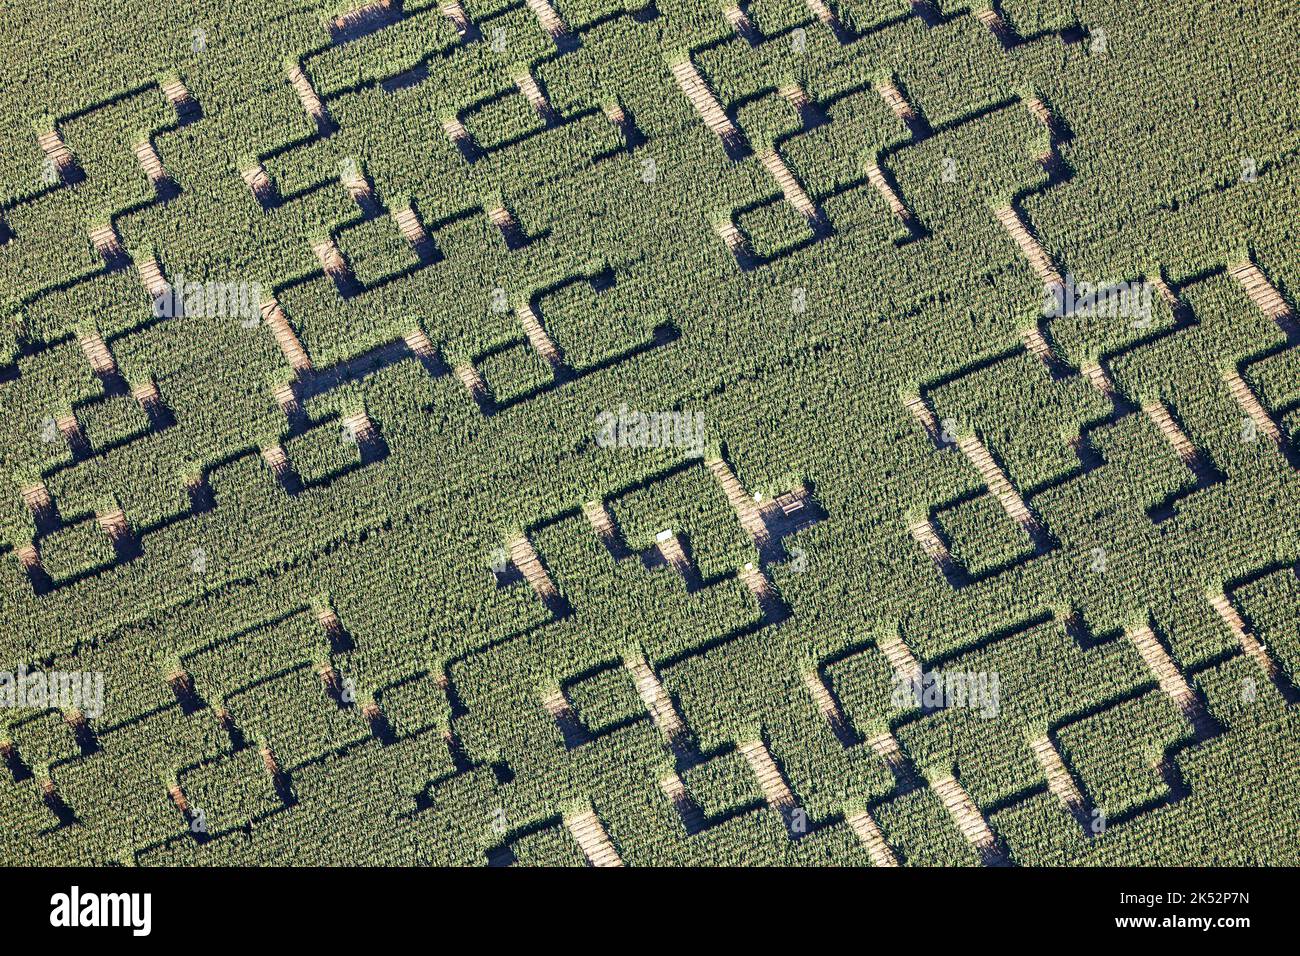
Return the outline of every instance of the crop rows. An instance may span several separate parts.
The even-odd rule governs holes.
[[[1244,70],[1254,60],[1295,61],[1276,28],[1286,4],[1259,0],[1242,11],[1013,0],[987,7],[890,1],[406,3],[231,7],[220,30],[170,10],[144,31],[135,14],[38,55],[29,36],[70,37],[79,22],[30,9],[2,48],[14,82],[0,97],[0,405],[0,667],[102,673],[106,705],[0,709],[0,849],[5,859],[55,863],[944,864],[1294,862],[1295,788],[1300,400],[1296,225],[1282,210],[1299,185],[1293,70]],[[600,416],[673,415],[678,440],[604,441]],[[933,677],[988,679],[976,701],[910,697]],[[1075,297],[1080,282],[1135,289],[1120,315]],[[1228,101],[1271,103],[1269,116],[1235,110],[1188,143],[1187,128]],[[1218,56],[1184,34],[1190,16],[1226,38]]]

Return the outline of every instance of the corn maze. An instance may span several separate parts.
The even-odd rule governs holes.
[[[1120,4],[1112,0],[380,0],[339,4],[234,1],[219,9],[188,3],[14,8],[0,44],[0,627],[0,859],[9,864],[184,866],[260,864],[986,866],[1300,863],[1300,216],[1300,12],[1284,0]],[[103,694],[55,695],[55,674],[93,675]]]

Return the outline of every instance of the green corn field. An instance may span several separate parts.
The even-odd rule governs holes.
[[[1291,0],[997,0],[435,0],[69,3],[10,6],[0,38],[0,857],[4,865],[1085,866],[1300,864],[1300,53],[1300,11]]]

